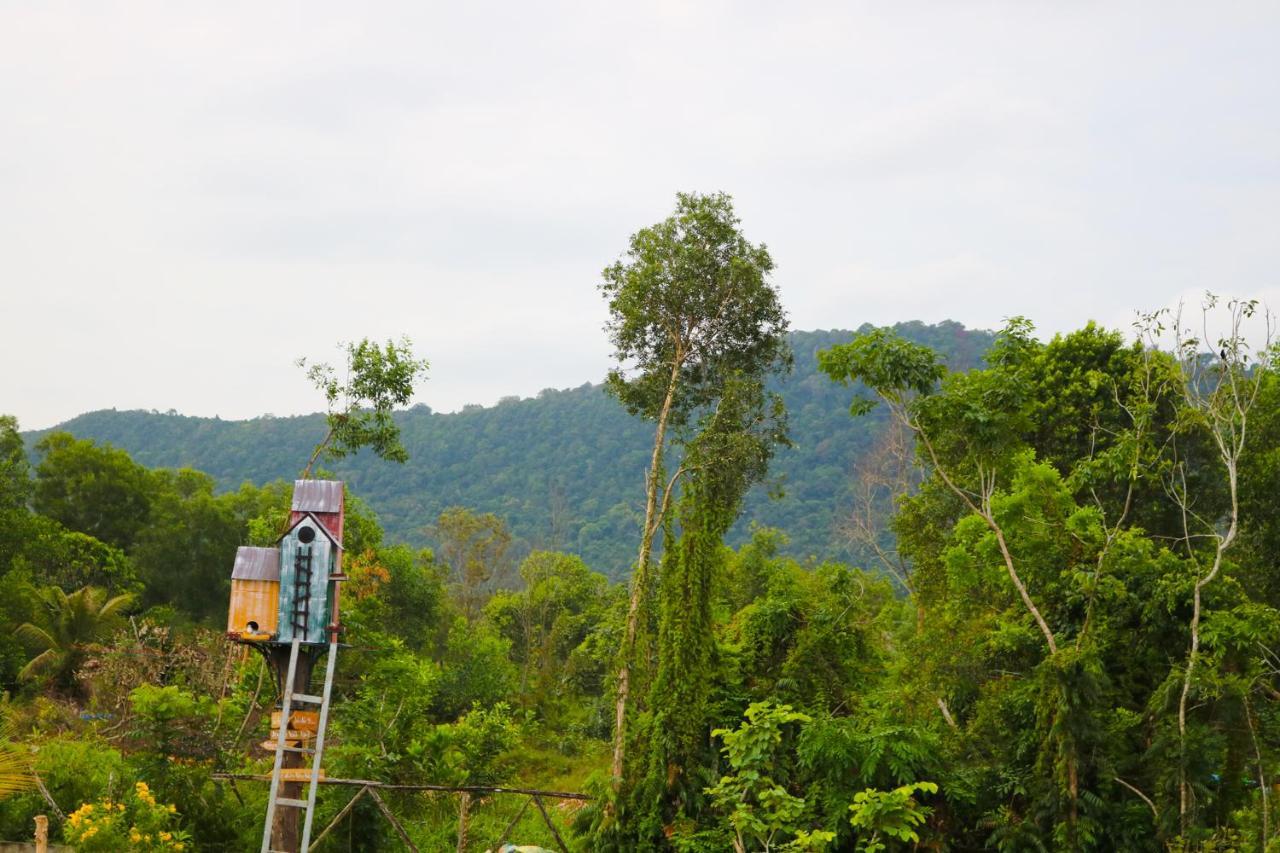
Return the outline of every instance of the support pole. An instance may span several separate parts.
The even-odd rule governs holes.
[[[460,796],[459,818],[456,849],[457,853],[465,853],[467,845],[469,830],[469,818],[470,796],[469,792],[462,792]]]
[[[331,822],[325,828],[310,846],[308,852],[315,849],[324,838],[337,826],[340,821],[350,813],[359,799],[369,791],[369,787],[365,786],[360,788],[355,795]]]
[[[532,801],[532,796],[524,800],[520,808],[508,823],[497,843],[494,848],[500,850],[507,841],[512,831],[525,812]]]
[[[369,788],[369,795],[373,800],[384,816],[392,825],[399,835],[402,840],[412,853],[420,853],[419,849],[414,845],[403,827],[391,812],[382,799],[378,794],[376,790]]]
[[[550,830],[562,853],[569,853],[568,848],[548,814],[541,799],[538,795],[534,795],[533,799],[543,818],[546,824]]]

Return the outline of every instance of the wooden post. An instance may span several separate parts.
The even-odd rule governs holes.
[[[48,835],[48,818],[44,815],[39,815],[34,818],[35,826],[35,845],[36,853],[47,853]]]
[[[369,795],[373,800],[383,815],[392,825],[401,838],[404,843],[412,853],[420,853],[419,849],[414,845],[403,827],[395,817],[378,794],[376,790],[369,788]]]
[[[524,801],[521,807],[511,819],[504,830],[494,849],[502,850],[501,849],[507,841],[512,831],[523,815],[532,801],[532,796]]]
[[[363,796],[370,789],[366,786],[359,789],[356,794],[330,823],[310,845],[310,850],[314,850],[319,844],[333,829],[341,820],[349,814],[361,796]]]
[[[456,849],[457,853],[465,853],[467,845],[469,830],[469,816],[470,796],[469,792],[463,791],[460,796],[460,807]]]
[[[60,808],[47,789],[39,775],[32,770],[32,777],[37,788],[57,819],[60,821],[65,821],[65,815]]]
[[[547,811],[541,799],[538,795],[533,795],[534,802],[557,843],[563,853],[569,853],[568,848],[559,833]]]

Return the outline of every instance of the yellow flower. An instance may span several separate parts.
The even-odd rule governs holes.
[[[159,840],[168,842],[167,841],[171,840],[172,836],[171,832],[164,831],[159,833]]]
[[[177,812],[176,805],[170,804],[167,809],[170,814],[174,814]]]
[[[174,845],[174,850],[181,851],[185,849],[185,845],[181,842],[179,842]]]
[[[139,842],[141,839],[141,834],[135,830],[130,833],[130,840],[135,843]]]

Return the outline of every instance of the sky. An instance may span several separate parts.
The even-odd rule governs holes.
[[[774,279],[797,330],[950,319],[984,329],[1024,314],[1047,336],[1091,320],[1127,329],[1136,312],[1198,299],[1205,289],[1280,302],[1280,52],[1274,48],[1280,9],[1275,2],[649,2],[434,3],[80,2],[0,0],[0,410],[35,430],[97,408],[150,409],[229,419],[314,412],[323,404],[294,361],[339,359],[338,342],[408,335],[432,367],[416,398],[440,412],[602,379],[611,362],[598,274],[625,251],[629,234],[669,215],[677,191],[730,192],[749,240],[767,243],[777,265]]]

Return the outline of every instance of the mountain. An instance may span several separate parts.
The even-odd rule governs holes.
[[[643,507],[643,483],[652,437],[652,425],[630,416],[597,385],[588,383],[574,389],[541,391],[534,399],[506,398],[493,407],[469,406],[457,413],[439,414],[422,405],[396,415],[411,461],[401,466],[363,453],[329,466],[372,506],[391,539],[430,545],[429,527],[443,509],[457,504],[505,518],[522,549],[549,548],[576,552],[595,569],[618,578],[629,571]],[[772,467],[773,489],[758,485],[750,494],[730,542],[741,542],[754,524],[781,528],[790,538],[789,552],[805,559],[856,559],[836,532],[836,520],[850,504],[850,471],[883,426],[883,411],[855,420],[847,411],[853,390],[835,385],[817,371],[816,351],[849,340],[851,331],[792,332],[796,370],[776,385],[789,409],[793,447],[779,452]],[[84,414],[50,430],[25,435],[31,444],[55,429],[114,445],[149,467],[193,467],[212,474],[223,489],[295,476],[324,432],[322,415],[230,421],[151,412],[105,410]],[[931,325],[913,322],[896,326],[905,337],[934,348],[955,369],[977,366],[993,338],[990,332],[968,330],[954,321]],[[782,497],[770,497],[780,484]]]

